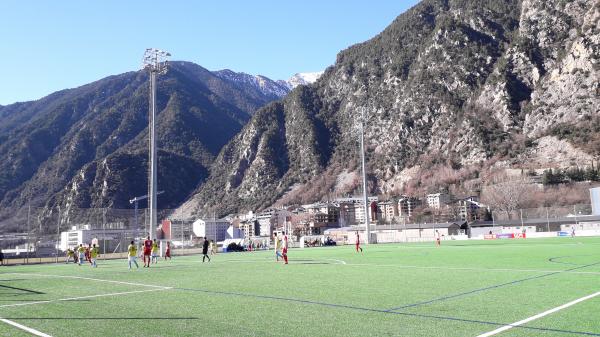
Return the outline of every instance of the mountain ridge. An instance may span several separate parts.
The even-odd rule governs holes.
[[[112,76],[72,89],[66,89],[34,101],[17,103],[0,108],[0,155],[5,159],[0,166],[0,221],[11,215],[3,211],[20,208],[31,200],[32,206],[52,208],[59,207],[64,212],[71,208],[103,207],[130,208],[128,201],[133,196],[146,194],[148,118],[148,75],[141,70]],[[197,185],[203,181],[212,162],[221,149],[242,127],[258,108],[278,97],[266,94],[257,88],[220,78],[204,68],[189,62],[170,62],[168,73],[158,79],[157,135],[159,151],[159,181],[166,191],[159,201],[159,207],[174,207],[180,204]]]
[[[401,15],[381,33],[369,40],[350,47],[338,53],[335,65],[329,67],[316,83],[294,89],[277,107],[266,108],[256,114],[218,157],[209,177],[183,208],[192,213],[215,212],[223,215],[238,210],[255,210],[275,205],[316,201],[333,194],[358,193],[360,186],[357,181],[342,188],[336,184],[340,177],[358,172],[357,127],[360,108],[367,110],[366,142],[369,192],[379,194],[398,194],[416,189],[434,190],[456,188],[461,193],[477,193],[473,188],[443,183],[438,179],[427,181],[421,179],[441,171],[480,187],[494,171],[519,165],[527,169],[527,153],[535,153],[545,142],[540,137],[552,131],[554,118],[573,126],[585,122],[585,118],[598,118],[600,102],[598,84],[599,7],[592,0],[564,1],[513,0],[469,2],[425,0]],[[258,126],[278,119],[284,133],[274,139],[272,129]],[[545,106],[562,106],[562,113],[548,110]],[[274,175],[257,176],[262,169],[278,173]],[[280,160],[298,155],[298,163]],[[225,193],[217,191],[218,186],[229,186]],[[564,164],[550,161],[544,165],[555,166]],[[287,127],[301,121],[294,129]],[[277,158],[268,153],[279,153]]]

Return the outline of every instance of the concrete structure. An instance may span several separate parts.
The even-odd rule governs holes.
[[[448,223],[415,224],[375,226],[372,232],[372,242],[384,243],[393,242],[410,242],[433,241],[439,235],[443,240],[447,239],[451,239],[456,236],[464,236],[466,239],[465,230],[462,229],[467,223],[456,222]],[[341,228],[326,229],[324,232],[325,237],[331,237],[334,241],[346,244],[354,244],[356,240],[356,232],[358,231],[361,237],[361,242],[366,240],[364,229],[359,227],[345,227]]]
[[[94,239],[98,239],[98,245],[101,253],[111,253],[120,246],[127,245],[129,241],[134,240],[136,236],[136,231],[132,229],[93,229],[73,227],[70,231],[61,232],[60,238],[59,249],[62,251],[66,251],[69,247],[73,248],[81,244],[90,244]]]
[[[193,224],[193,231],[195,236],[200,237],[206,237],[210,240],[219,242],[225,240],[227,237],[227,231],[231,223],[223,219],[197,219]]]
[[[590,193],[592,209],[592,215],[600,215],[600,187],[598,187],[590,189]]]
[[[439,209],[443,206],[448,204],[449,203],[451,199],[450,195],[443,193],[436,193],[434,194],[428,194],[426,198],[427,202],[427,206],[434,209]]]

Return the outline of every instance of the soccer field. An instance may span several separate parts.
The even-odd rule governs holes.
[[[406,336],[600,336],[600,238],[559,238],[555,239],[480,241],[445,241],[439,249],[432,244],[385,244],[365,246],[363,255],[356,253],[352,246],[296,249],[290,251],[290,265],[275,263],[273,251],[219,254],[209,263],[201,263],[201,256],[176,257],[171,261],[162,261],[148,269],[127,270],[127,260],[99,261],[99,267],[58,264],[0,267],[0,336],[85,336]]]

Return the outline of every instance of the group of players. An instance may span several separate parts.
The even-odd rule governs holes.
[[[144,241],[142,246],[140,258],[141,256],[143,258],[144,266],[142,266],[146,268],[150,268],[151,263],[158,264],[159,254],[159,245],[156,239],[151,240],[149,235]],[[137,262],[138,252],[138,248],[133,239],[127,249],[128,253],[128,263],[129,269],[132,269],[132,265],[135,264],[136,268],[140,268]],[[166,248],[164,258],[166,261],[167,259],[171,260],[171,253],[170,242],[166,241]]]
[[[80,266],[85,262],[89,262],[92,267],[97,268],[97,259],[99,255],[99,249],[96,244],[91,244],[84,247],[84,244],[79,244],[79,246],[74,249],[68,248],[66,252],[66,262],[67,264],[72,261]]]
[[[97,259],[99,255],[99,250],[96,244],[89,245],[85,247],[81,244],[74,250],[70,248],[67,251],[66,264],[72,261],[80,265],[86,261],[90,263],[92,267],[97,267]],[[151,240],[149,235],[143,242],[140,256],[143,260],[145,268],[150,268],[150,265],[158,263],[159,255],[159,245],[156,239]],[[288,237],[284,231],[280,236],[274,232],[273,236],[276,261],[279,262],[281,257],[286,265],[288,262]],[[137,261],[138,255],[138,247],[134,241],[131,242],[127,249],[129,270],[135,265],[139,269]],[[202,253],[203,253],[203,263],[207,258],[210,263],[209,248],[210,246],[210,254],[214,255],[214,247],[208,239],[204,238]],[[356,252],[363,252],[358,231],[357,230],[355,245]],[[166,241],[166,247],[164,259],[171,259],[171,250],[170,243]],[[435,244],[440,245],[439,232]]]

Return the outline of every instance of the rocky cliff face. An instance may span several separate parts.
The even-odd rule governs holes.
[[[600,117],[600,91],[599,26],[600,4],[593,0],[526,0],[478,1],[456,0],[425,0],[401,15],[383,32],[369,41],[350,47],[339,54],[336,61],[314,85],[298,87],[281,102],[260,110],[217,158],[208,180],[184,206],[187,211],[200,213],[211,208],[226,213],[240,209],[265,207],[275,203],[321,198],[333,193],[352,192],[357,184],[339,184],[342,179],[357,172],[357,128],[361,109],[365,109],[368,170],[371,192],[388,193],[401,187],[407,173],[419,171],[412,168],[445,163],[455,168],[479,165],[499,160],[500,165],[510,165],[532,151],[540,137],[545,137],[558,122],[576,125]],[[551,160],[543,165],[554,165]]]

